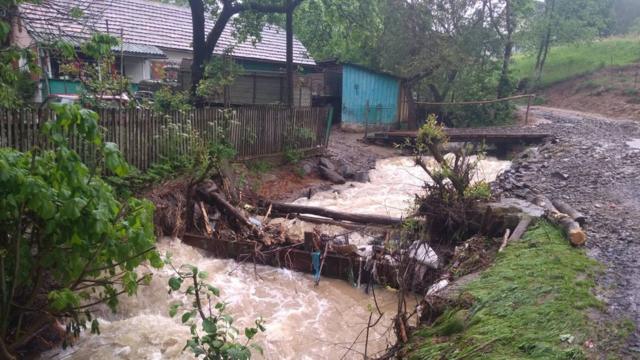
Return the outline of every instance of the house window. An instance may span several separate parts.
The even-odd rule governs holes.
[[[154,80],[160,81],[165,79],[165,62],[161,61],[151,61],[151,79]]]

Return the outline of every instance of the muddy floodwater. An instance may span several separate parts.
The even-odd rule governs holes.
[[[230,304],[229,309],[241,330],[244,325],[251,325],[257,317],[262,316],[266,321],[267,331],[256,337],[256,343],[263,347],[265,359],[333,359],[341,357],[367,323],[369,304],[373,305],[373,299],[344,281],[322,278],[318,287],[314,287],[313,279],[308,275],[267,267],[257,267],[257,277],[253,265],[240,266],[234,261],[209,258],[199,250],[168,238],[160,241],[159,250],[163,253],[169,251],[175,264],[192,264],[209,273],[209,282],[221,288],[221,297]],[[189,336],[189,328],[180,324],[179,316],[172,318],[167,314],[170,304],[185,299],[176,294],[168,294],[167,282],[172,273],[167,269],[156,272],[150,286],[141,288],[137,296],[130,298],[123,297],[117,315],[106,311],[101,316],[101,336],[83,335],[75,346],[63,352],[53,351],[42,358],[69,359],[193,359],[189,351],[181,352]],[[369,353],[384,350],[384,345],[393,340],[393,333],[386,331],[395,306],[396,293],[380,289],[375,292],[381,308],[389,314],[370,336]],[[361,341],[353,348],[363,352],[364,347]],[[356,353],[346,358],[355,358]]]
[[[369,171],[370,183],[348,183],[344,185],[334,186],[333,190],[317,193],[310,199],[299,199],[295,203],[303,205],[309,205],[323,207],[334,210],[358,213],[385,215],[396,217],[407,215],[411,210],[416,194],[424,193],[422,187],[428,177],[422,169],[415,165],[413,158],[409,157],[394,157],[376,161],[376,169]],[[474,180],[484,180],[489,182],[495,180],[498,174],[510,167],[511,162],[489,157],[479,161]],[[430,158],[425,158],[427,166],[435,166],[435,161]]]
[[[230,313],[236,318],[236,326],[241,329],[260,316],[266,321],[267,331],[256,337],[256,341],[264,350],[264,359],[339,359],[352,347],[346,358],[361,358],[364,350],[364,335],[352,345],[354,341],[367,325],[369,310],[374,307],[373,297],[345,281],[322,278],[319,286],[315,288],[311,276],[280,269],[248,265],[238,265],[235,261],[210,258],[200,251],[183,244],[178,240],[165,238],[159,241],[158,248],[161,253],[171,252],[174,265],[192,264],[209,273],[209,282],[221,288],[221,296],[229,305]],[[178,294],[168,294],[167,282],[171,274],[170,269],[156,270],[150,286],[142,287],[136,297],[122,297],[117,315],[105,310],[100,313],[101,336],[83,334],[74,347],[64,350],[55,350],[43,355],[42,359],[193,359],[190,353],[181,351],[189,335],[189,328],[180,324],[179,315],[172,319],[168,314],[170,304],[186,300]],[[420,193],[425,174],[407,157],[397,157],[378,161],[376,169],[370,173],[371,183],[350,183],[297,202],[327,207],[337,210],[396,216],[406,214],[416,193]],[[387,345],[393,343],[394,337],[391,325],[397,293],[379,287],[376,291],[378,303],[385,316],[371,332],[367,351],[370,356],[384,351]],[[481,161],[477,179],[493,180],[499,172],[509,167],[509,162],[488,159]]]

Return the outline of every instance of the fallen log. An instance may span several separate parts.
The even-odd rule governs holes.
[[[517,241],[521,239],[521,238],[528,228],[532,220],[532,218],[528,216],[524,216],[520,221],[514,230],[509,239],[508,242]]]
[[[308,214],[320,216],[336,220],[349,221],[354,223],[365,224],[390,225],[401,225],[404,219],[400,218],[390,217],[377,215],[359,214],[340,212],[318,207],[291,204],[276,202],[272,202],[270,203],[266,203],[264,207],[271,205],[272,207],[272,211],[287,214]]]
[[[212,183],[205,183],[197,188],[196,193],[202,200],[217,208],[228,216],[232,218],[242,225],[250,229],[252,234],[261,238],[263,237],[263,233],[252,223],[245,217],[243,213],[224,199],[217,191],[217,186]]]
[[[341,227],[350,230],[360,231],[364,231],[368,226],[365,224],[356,224],[348,222],[340,221],[322,217],[301,215],[295,216],[300,220],[306,222],[317,224],[323,224]]]
[[[549,199],[542,195],[533,195],[531,194],[526,197],[533,203],[544,208],[546,210],[545,215],[550,221],[559,226],[564,230],[571,243],[575,246],[581,246],[585,244],[587,239],[586,233],[584,232],[579,223],[575,221],[572,217],[559,211],[558,210]]]
[[[569,215],[558,212],[552,213],[547,214],[547,218],[564,229],[568,236],[571,243],[575,246],[581,246],[585,244],[587,239],[586,234],[577,222],[572,219]]]
[[[580,226],[584,226],[586,223],[586,217],[580,212],[565,202],[560,200],[552,200],[552,203],[559,212],[569,215],[571,218],[580,224]]]

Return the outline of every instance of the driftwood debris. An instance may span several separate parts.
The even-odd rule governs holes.
[[[529,193],[526,198],[533,203],[544,208],[546,211],[546,216],[549,220],[562,228],[565,232],[571,243],[575,246],[581,246],[585,244],[587,240],[587,235],[581,227],[580,224],[569,215],[559,211],[548,198],[542,195],[536,195],[532,193]]]
[[[506,247],[508,244],[510,237],[510,229],[506,229],[505,234],[504,234],[502,243],[498,251],[498,252],[502,252]]]
[[[261,238],[263,237],[262,231],[249,221],[243,213],[223,198],[217,191],[217,187],[215,184],[206,182],[197,188],[196,192],[199,198],[208,203],[214,206],[231,218],[232,218],[241,225],[250,229],[252,234]]]
[[[553,200],[552,203],[555,208],[560,212],[568,215],[574,220],[581,226],[584,226],[586,223],[586,217],[580,212],[565,202],[560,200]]]
[[[263,207],[272,206],[272,211],[283,214],[309,214],[337,220],[346,221],[362,224],[391,225],[400,225],[404,221],[400,218],[390,217],[378,215],[360,214],[345,213],[318,207],[299,205],[276,202],[272,202],[267,204]]]
[[[203,221],[206,233],[210,236],[213,235],[213,230],[209,222],[209,217],[205,207],[202,201],[201,200],[198,204],[203,217]]]

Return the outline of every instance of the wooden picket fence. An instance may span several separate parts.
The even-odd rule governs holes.
[[[236,108],[226,115],[222,108],[203,108],[163,115],[144,109],[99,109],[100,124],[105,130],[104,140],[116,143],[129,163],[141,170],[146,170],[151,164],[159,162],[171,152],[181,154],[190,152],[193,141],[193,137],[179,135],[187,133],[197,133],[198,137],[208,143],[220,142],[222,136],[235,147],[237,160],[243,160],[281,154],[288,150],[307,151],[327,147],[330,122],[329,115],[330,109],[325,107],[293,108],[278,106],[249,106]],[[47,121],[54,118],[54,113],[48,109],[34,110],[27,109],[18,111],[0,110],[0,147],[12,147],[26,152],[36,146],[49,149],[51,145],[41,133],[41,126]],[[95,149],[72,134],[70,134],[70,146],[89,164],[95,158]]]

